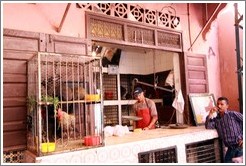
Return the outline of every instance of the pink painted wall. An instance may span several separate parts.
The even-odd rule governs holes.
[[[221,95],[228,97],[228,98],[230,102],[230,107],[231,109],[239,111],[239,104],[238,100],[239,96],[238,91],[238,80],[236,70],[237,72],[237,57],[235,49],[236,49],[235,31],[235,27],[234,25],[235,23],[234,18],[235,16],[234,11],[234,7],[233,5],[229,5],[220,13],[218,21],[218,31],[219,45],[220,63],[219,63],[221,87],[222,91]],[[243,44],[242,40],[242,36],[241,39],[241,45]],[[241,57],[245,57],[242,54]]]
[[[221,94],[220,73],[221,72],[216,72],[214,71],[219,71],[219,59],[218,38],[218,24],[215,20],[211,25],[210,28],[205,37],[205,39],[203,39],[202,35],[199,36],[197,40],[193,45],[192,49],[190,50],[188,49],[192,46],[191,45],[202,29],[204,25],[202,22],[203,18],[202,17],[202,9],[200,5],[196,4],[190,5],[190,26],[191,40],[189,39],[188,16],[183,13],[188,13],[186,9],[187,9],[187,5],[185,3],[185,5],[181,7],[178,13],[179,13],[182,21],[181,21],[184,43],[184,51],[186,52],[190,52],[207,55],[206,56],[208,69],[207,67],[208,73],[209,89],[209,93],[213,93],[215,97],[216,98],[220,96]]]
[[[67,3],[40,3],[36,4],[20,3],[7,3],[3,5],[3,27],[8,28],[29,31],[47,33],[52,34],[56,34],[65,36],[80,37],[85,38],[84,13],[80,10],[76,10],[75,4],[72,4],[67,15],[63,25],[60,34],[56,30],[60,24],[66,8]]]
[[[205,54],[207,58],[208,68],[209,92],[214,94],[216,98],[222,95],[228,96],[231,101],[231,107],[234,109],[238,109],[237,102],[237,79],[235,73],[235,61],[236,63],[235,53],[234,30],[232,17],[233,17],[231,13],[226,12],[225,14],[219,16],[219,18],[212,23],[210,28],[204,40],[201,35],[193,46],[192,52],[200,54]],[[61,22],[67,3],[38,3],[34,4],[22,3],[3,3],[3,28],[6,28],[45,33],[67,36],[85,38],[85,14],[84,10],[76,8],[75,3],[72,3],[60,33],[56,31]],[[190,43],[193,42],[203,27],[202,18],[202,7],[198,3],[190,4],[190,18],[191,22],[190,26],[191,36],[191,41],[189,38],[188,17],[187,4],[183,3],[173,3],[172,2],[172,7],[176,9],[176,15],[180,17],[181,23],[176,29],[182,31],[184,52],[188,52],[190,47]],[[170,3],[137,3],[142,7],[147,7],[159,11],[165,6],[171,5]],[[226,79],[230,79],[229,83]]]

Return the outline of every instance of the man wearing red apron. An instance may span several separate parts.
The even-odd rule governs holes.
[[[140,87],[137,87],[134,91],[134,96],[137,101],[133,106],[133,108],[135,115],[142,118],[141,120],[137,121],[134,127],[135,128],[140,128],[144,130],[154,129],[155,128],[155,124],[158,119],[156,107],[155,103],[151,100],[145,97],[143,91]]]

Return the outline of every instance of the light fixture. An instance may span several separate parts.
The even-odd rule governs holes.
[[[90,54],[94,57],[98,55],[96,54],[100,53],[98,52],[101,51],[100,46],[99,46],[94,43],[92,46],[92,54]]]
[[[164,13],[167,13],[174,16],[173,18],[172,16],[172,18],[171,22],[172,21],[176,19],[176,12],[175,8],[174,8],[171,6],[165,6],[161,9],[161,13],[164,9]]]
[[[162,7],[161,11],[159,12],[164,13],[165,13],[169,15],[169,20],[170,18],[169,22],[170,21],[172,25],[173,23],[174,28],[175,26],[176,28],[179,23],[180,22],[178,17],[176,16],[176,12],[175,8],[171,6],[172,4],[170,6],[166,6]]]

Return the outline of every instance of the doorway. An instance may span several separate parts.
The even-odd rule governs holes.
[[[158,113],[158,120],[161,125],[168,125],[172,123],[183,123],[183,115],[175,110],[172,106],[173,101],[175,97],[175,92],[181,88],[179,53],[168,51],[138,47],[93,41],[93,46],[92,51],[96,51],[96,55],[104,59],[103,68],[103,81],[104,109],[105,126],[108,125],[115,125],[119,124],[126,125],[132,125],[126,120],[121,118],[122,115],[131,115],[131,107],[134,103],[132,93],[134,87],[139,86],[144,90],[145,96],[155,101]],[[110,68],[115,67],[115,71],[113,74]],[[138,82],[134,82],[134,80],[138,80]]]

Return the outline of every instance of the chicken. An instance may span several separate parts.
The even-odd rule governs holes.
[[[55,78],[51,76],[51,77],[48,78],[43,80],[41,83],[42,87],[41,91],[42,95],[53,96],[54,96],[54,84],[56,89],[57,87],[57,81],[59,78],[60,77],[55,77]]]
[[[79,100],[83,100],[85,96],[85,89],[82,87],[68,85],[70,84],[66,82],[62,82],[64,83],[60,84],[60,77],[58,76],[54,77],[49,77],[46,82],[46,80],[44,80],[41,82],[42,88],[42,94],[45,95],[47,94],[47,96],[54,96],[54,95],[60,98],[60,100],[66,101]]]
[[[71,101],[73,98],[73,89],[68,86],[69,85],[63,84],[62,87],[62,96],[63,100],[67,101]],[[57,90],[58,92],[59,95],[59,89]]]
[[[74,100],[81,100],[85,98],[85,89],[81,87],[77,87],[79,86],[75,87],[74,88]]]
[[[64,137],[69,137],[73,134],[75,127],[75,115],[71,114],[69,114],[61,110],[61,108],[59,108],[57,112],[57,116],[59,124],[60,127]]]

